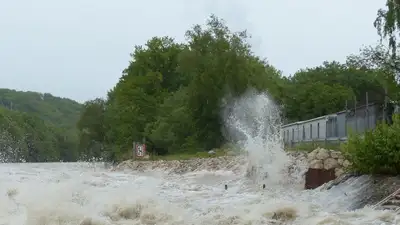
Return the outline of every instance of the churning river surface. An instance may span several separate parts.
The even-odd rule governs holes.
[[[351,183],[340,185],[329,190],[303,190],[301,184],[270,184],[264,189],[242,174],[224,170],[209,171],[203,170],[181,174],[166,173],[165,171],[137,172],[131,170],[115,171],[104,168],[102,163],[59,163],[25,164],[0,164],[0,225],[71,225],[135,224],[216,225],[241,224],[245,225],[272,224],[358,224],[362,225],[373,224],[400,224],[400,218],[390,211],[379,211],[367,208],[350,211],[353,197],[362,182],[356,180]],[[229,187],[226,191],[225,184]]]
[[[242,225],[281,224],[304,224],[308,225],[321,224],[348,224],[367,225],[400,224],[400,218],[391,211],[380,211],[367,207],[357,207],[357,201],[363,198],[362,193],[369,189],[368,182],[363,176],[350,179],[328,190],[303,190],[305,165],[301,160],[292,160],[283,149],[280,114],[279,109],[267,94],[249,93],[227,105],[223,115],[227,137],[247,152],[247,157],[219,158],[178,162],[139,162],[125,163],[129,167],[116,170],[106,169],[102,163],[42,163],[0,164],[0,225],[106,225],[111,224],[130,225]],[[265,190],[261,187],[266,184]]]

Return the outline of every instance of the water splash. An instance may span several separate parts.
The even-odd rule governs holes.
[[[26,152],[26,145],[24,142],[24,140],[18,139],[14,136],[8,131],[4,129],[0,129],[0,163],[21,162],[27,162],[24,158],[24,152]]]
[[[253,90],[251,90],[240,97],[231,101],[224,110],[223,114],[225,122],[225,127],[227,131],[227,136],[232,142],[237,144],[246,151],[249,159],[248,174],[257,183],[262,182],[272,184],[279,184],[284,182],[283,176],[288,167],[290,160],[289,156],[284,152],[281,130],[282,123],[281,116],[281,112],[280,108],[267,93],[258,93]]]

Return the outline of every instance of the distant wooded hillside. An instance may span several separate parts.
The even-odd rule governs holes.
[[[70,99],[57,97],[47,93],[25,92],[7,89],[0,89],[0,160],[6,162],[31,161],[29,162],[48,161],[56,161],[60,160],[67,161],[75,161],[79,155],[77,148],[78,144],[78,138],[76,124],[80,116],[82,105],[79,103]]]

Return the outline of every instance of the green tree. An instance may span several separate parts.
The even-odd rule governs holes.
[[[348,159],[353,163],[352,169],[359,172],[367,174],[373,174],[398,175],[400,171],[400,118],[398,114],[393,117],[393,124],[391,125],[384,123],[379,124],[374,130],[368,131],[363,135],[351,135],[347,142],[342,147],[346,157]]]
[[[116,158],[123,158],[129,156],[132,142],[146,139],[149,148],[160,154],[173,153],[183,151],[195,151],[218,147],[225,142],[221,132],[222,119],[220,114],[222,99],[228,95],[235,97],[252,87],[258,90],[269,90],[274,97],[279,101],[284,92],[284,82],[281,78],[281,73],[264,61],[253,55],[247,42],[247,36],[245,32],[232,33],[223,21],[212,15],[204,28],[198,25],[186,33],[188,44],[179,44],[167,37],[159,38],[155,37],[148,41],[145,46],[136,46],[134,51],[131,55],[132,59],[116,86],[108,93],[108,97],[105,103],[104,120],[94,119],[103,123],[103,128],[106,127],[103,141]],[[80,137],[81,141],[86,143],[95,139],[81,132]],[[87,125],[87,130],[96,130],[100,128],[88,122],[81,122]],[[84,121],[83,115],[93,115],[89,108],[85,107],[80,121]]]
[[[253,87],[259,90],[265,90],[271,80],[277,77],[276,70],[271,70],[269,65],[252,54],[250,44],[247,42],[248,36],[245,32],[240,32],[234,33],[230,31],[223,21],[214,16],[211,16],[205,29],[198,25],[186,33],[192,54],[196,56],[193,65],[187,69],[186,73],[196,74],[188,86],[189,95],[188,106],[196,131],[196,138],[200,148],[205,149],[209,149],[217,147],[225,142],[221,130],[223,120],[220,115],[223,105],[221,101],[228,94],[233,97],[241,96],[248,88]],[[276,93],[271,93],[273,97],[277,95]]]
[[[32,162],[42,162],[59,161],[61,158],[62,147],[58,138],[60,134],[57,127],[48,124],[38,117],[22,112],[7,110],[9,109],[0,108],[0,123],[1,127],[0,132],[0,138],[1,142],[0,147],[0,157],[3,162],[19,162],[23,161]],[[69,158],[71,160],[75,159]]]
[[[383,104],[385,96],[385,87],[389,87],[390,90],[395,89],[396,83],[392,76],[389,76],[384,68],[372,65],[372,59],[364,51],[359,55],[354,55],[349,57],[346,64],[342,64],[337,62],[324,62],[323,65],[312,68],[308,68],[300,70],[290,77],[285,83],[284,89],[286,93],[283,99],[285,107],[285,114],[290,121],[295,121],[309,119],[344,110],[347,102],[349,107],[354,106],[354,100],[356,100],[358,105],[365,104],[367,100],[366,93],[368,92],[368,101]]]
[[[386,0],[386,7],[378,10],[377,17],[374,23],[379,35],[383,38],[387,38],[389,42],[389,48],[391,51],[393,56],[397,56],[396,52],[398,43],[397,44],[396,38],[398,34],[400,25],[400,0]]]
[[[282,104],[287,121],[305,120],[343,110],[348,100],[356,99],[358,104],[365,104],[367,91],[370,95],[369,101],[383,102],[386,87],[395,84],[393,76],[388,76],[383,66],[374,60],[374,66],[365,60],[373,58],[363,52],[358,55],[350,56],[346,63],[325,62],[320,66],[302,69],[289,77],[283,77],[281,72],[268,63],[265,59],[261,59],[252,53],[246,32],[231,32],[223,20],[211,15],[205,26],[196,25],[186,32],[187,43],[176,43],[173,39],[166,37],[154,37],[143,46],[136,46],[131,56],[131,61],[117,84],[109,92],[106,100],[90,108],[86,103],[79,123],[81,150],[86,152],[90,157],[106,150],[115,159],[128,158],[131,154],[132,142],[139,142],[145,139],[149,150],[159,154],[172,154],[191,151],[206,150],[219,147],[227,142],[223,134],[223,121],[220,114],[231,99],[240,96],[250,89],[262,92],[268,92],[277,103]],[[96,153],[87,150],[93,140],[102,144],[103,148]]]
[[[13,152],[19,152],[20,159],[30,161],[55,161],[59,160],[68,161],[73,161],[77,159],[78,152],[77,147],[78,138],[76,126],[82,105],[70,99],[56,97],[47,93],[44,94],[35,92],[25,92],[6,89],[0,89],[0,111],[9,119],[0,121],[0,128],[6,139],[10,140],[9,135],[14,139],[21,138],[16,142],[26,146],[18,148],[14,148]],[[27,150],[29,146],[29,152],[21,153],[22,149]],[[19,156],[12,157],[14,162]],[[10,132],[9,127],[14,127]]]
[[[105,122],[105,117],[106,103],[104,99],[96,98],[98,99],[91,100],[84,103],[82,112],[79,120],[77,124],[77,127],[80,133],[79,147],[79,151],[81,155],[85,158],[90,157],[96,157],[98,158],[102,156],[102,151],[104,150],[105,136],[106,131]]]
[[[356,55],[350,55],[347,59],[347,64],[361,71],[373,71],[370,76],[375,76],[377,86],[381,85],[382,89],[379,92],[379,88],[375,88],[375,91],[379,93],[379,96],[384,96],[384,89],[386,89],[388,97],[393,101],[400,102],[399,87],[399,78],[397,75],[400,70],[400,59],[396,56],[391,56],[386,47],[380,44],[376,46],[371,46],[365,47],[361,49],[360,54]]]

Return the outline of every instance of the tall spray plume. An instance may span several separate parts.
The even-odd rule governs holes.
[[[282,123],[281,116],[281,112],[280,108],[267,93],[258,93],[252,89],[240,97],[229,101],[224,108],[223,114],[227,138],[233,143],[237,144],[239,148],[243,149],[248,156],[249,163],[247,170],[250,177],[257,183],[261,182],[271,184],[279,184],[284,182],[285,171],[287,171],[288,163],[290,160],[289,156],[285,153],[283,143],[281,132]]]

